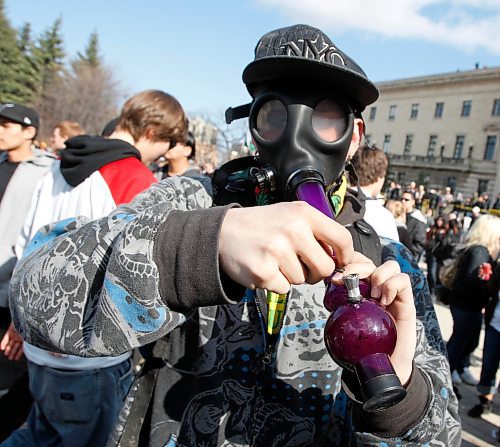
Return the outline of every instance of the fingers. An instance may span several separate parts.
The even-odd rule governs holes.
[[[375,270],[371,277],[371,296],[375,299],[380,299],[381,304],[387,306],[390,313],[394,316],[397,321],[409,321],[413,323],[416,318],[416,311],[413,296],[413,292],[410,279],[408,275],[400,272],[399,264],[394,261],[388,261]]]
[[[4,349],[3,348],[5,357],[12,361],[15,361],[20,360],[23,354],[23,347],[22,342],[17,341],[13,340],[9,340],[11,341],[6,345]]]
[[[373,262],[368,258],[362,254],[358,252],[354,252],[354,254],[351,263],[350,263],[343,267],[341,272],[337,272],[332,278],[332,282],[336,284],[340,284],[343,282],[342,278],[343,276],[356,273],[362,279],[370,277],[376,268]]]
[[[391,278],[401,273],[400,266],[396,261],[391,260],[386,262],[376,269],[374,271],[370,278],[371,282],[371,296],[374,298],[381,299],[382,304],[391,304],[382,301],[382,297],[385,283]],[[385,290],[392,295],[393,290],[391,285],[391,290]],[[384,300],[388,296],[384,295]]]
[[[342,267],[353,261],[354,251],[352,237],[348,230],[322,213],[316,210],[312,207],[304,203],[303,205],[308,207],[308,218],[310,222],[312,231],[316,240],[333,248],[338,267]]]
[[[305,282],[315,282],[330,275],[335,267],[335,263],[330,254],[333,248],[338,265],[345,265],[352,261],[354,254],[350,233],[343,227],[304,202],[291,202],[251,208],[233,208],[228,211],[222,225],[219,240],[219,261],[221,269],[233,280],[247,287],[256,288],[265,288],[282,294],[289,290],[291,284],[301,284]]]

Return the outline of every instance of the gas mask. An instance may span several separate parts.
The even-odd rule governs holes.
[[[301,183],[313,181],[326,185],[336,180],[342,173],[354,130],[354,111],[344,99],[327,94],[328,89],[300,91],[297,87],[281,87],[277,88],[268,87],[260,91],[255,95],[249,111],[249,121],[250,131],[258,150],[258,158],[264,170],[263,177],[274,182],[274,187],[279,201],[296,200],[295,190]]]

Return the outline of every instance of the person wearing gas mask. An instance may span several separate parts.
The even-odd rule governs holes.
[[[120,421],[108,444],[164,446],[310,446],[460,444],[460,424],[443,342],[425,281],[407,250],[397,243],[382,247],[371,227],[362,220],[362,206],[346,190],[345,164],[358,148],[365,128],[360,112],[379,97],[377,90],[357,64],[333,44],[321,30],[305,25],[296,25],[266,33],[258,42],[254,59],[243,72],[243,79],[252,97],[251,104],[227,110],[227,121],[247,116],[259,156],[226,164],[214,175],[215,207],[201,185],[187,177],[172,177],[154,185],[108,217],[91,223],[84,219],[73,219],[41,230],[30,245],[15,274],[11,294],[14,323],[27,341],[48,349],[84,356],[117,355],[130,349],[147,345],[145,367],[134,383]],[[357,273],[371,282],[371,296],[389,308],[398,328],[398,340],[391,361],[406,395],[396,402],[367,411],[353,374],[335,363],[324,348],[323,329],[329,313],[323,306],[326,277],[339,284],[347,273]],[[320,185],[327,201],[322,210],[296,199],[304,184]],[[286,296],[281,303],[268,302],[269,291]],[[43,302],[29,301],[34,292]]]

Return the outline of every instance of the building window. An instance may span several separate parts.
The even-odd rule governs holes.
[[[479,195],[480,195],[486,192],[488,188],[488,180],[484,179],[479,179],[478,182],[478,189],[477,191]]]
[[[430,157],[434,157],[437,143],[437,135],[430,135],[429,140],[428,148],[427,152],[427,156]]]
[[[411,134],[407,134],[406,136],[404,148],[404,156],[408,156],[410,154],[413,140],[413,135]]]
[[[494,101],[492,113],[492,116],[500,116],[500,99],[495,99]]]
[[[462,159],[463,157],[463,153],[465,136],[463,135],[458,135],[456,138],[453,156],[453,159]]]
[[[495,152],[497,141],[497,136],[495,135],[489,135],[487,137],[484,155],[484,160],[493,160]]]
[[[418,116],[419,108],[419,104],[417,103],[415,103],[411,105],[411,108],[410,119],[416,119]]]
[[[461,115],[462,117],[466,117],[470,116],[471,112],[472,102],[471,100],[464,100],[462,104],[462,108]]]
[[[440,118],[443,116],[444,108],[444,103],[442,102],[437,102],[436,104],[434,117],[436,118]]]
[[[390,148],[391,135],[384,135],[383,150],[386,153],[388,153]]]
[[[377,107],[373,106],[375,107],[371,107],[370,110],[369,116],[369,120],[375,120],[376,115]]]
[[[391,105],[389,109],[389,114],[388,118],[389,120],[393,120],[395,119],[396,111],[396,105]]]

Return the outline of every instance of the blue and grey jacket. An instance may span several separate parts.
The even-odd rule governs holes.
[[[270,364],[263,364],[262,356],[267,344],[265,332],[265,314],[258,305],[260,292],[246,291],[219,271],[217,246],[221,224],[229,207],[208,207],[211,201],[200,184],[179,176],[155,184],[129,204],[120,207],[108,217],[92,222],[81,219],[71,219],[43,229],[32,241],[16,270],[10,294],[15,325],[26,340],[43,348],[84,356],[116,355],[161,339],[164,349],[157,359],[158,374],[151,402],[151,419],[143,428],[151,446],[351,446],[460,445],[461,435],[457,401],[453,393],[444,344],[423,274],[415,264],[408,250],[398,243],[389,243],[383,247],[383,259],[396,259],[411,279],[417,311],[418,342],[413,373],[407,388],[408,395],[402,402],[386,410],[370,413],[363,411],[356,398],[358,390],[342,386],[343,370],[328,356],[323,339],[323,329],[329,312],[323,307],[324,285],[292,287],[284,321]]]

